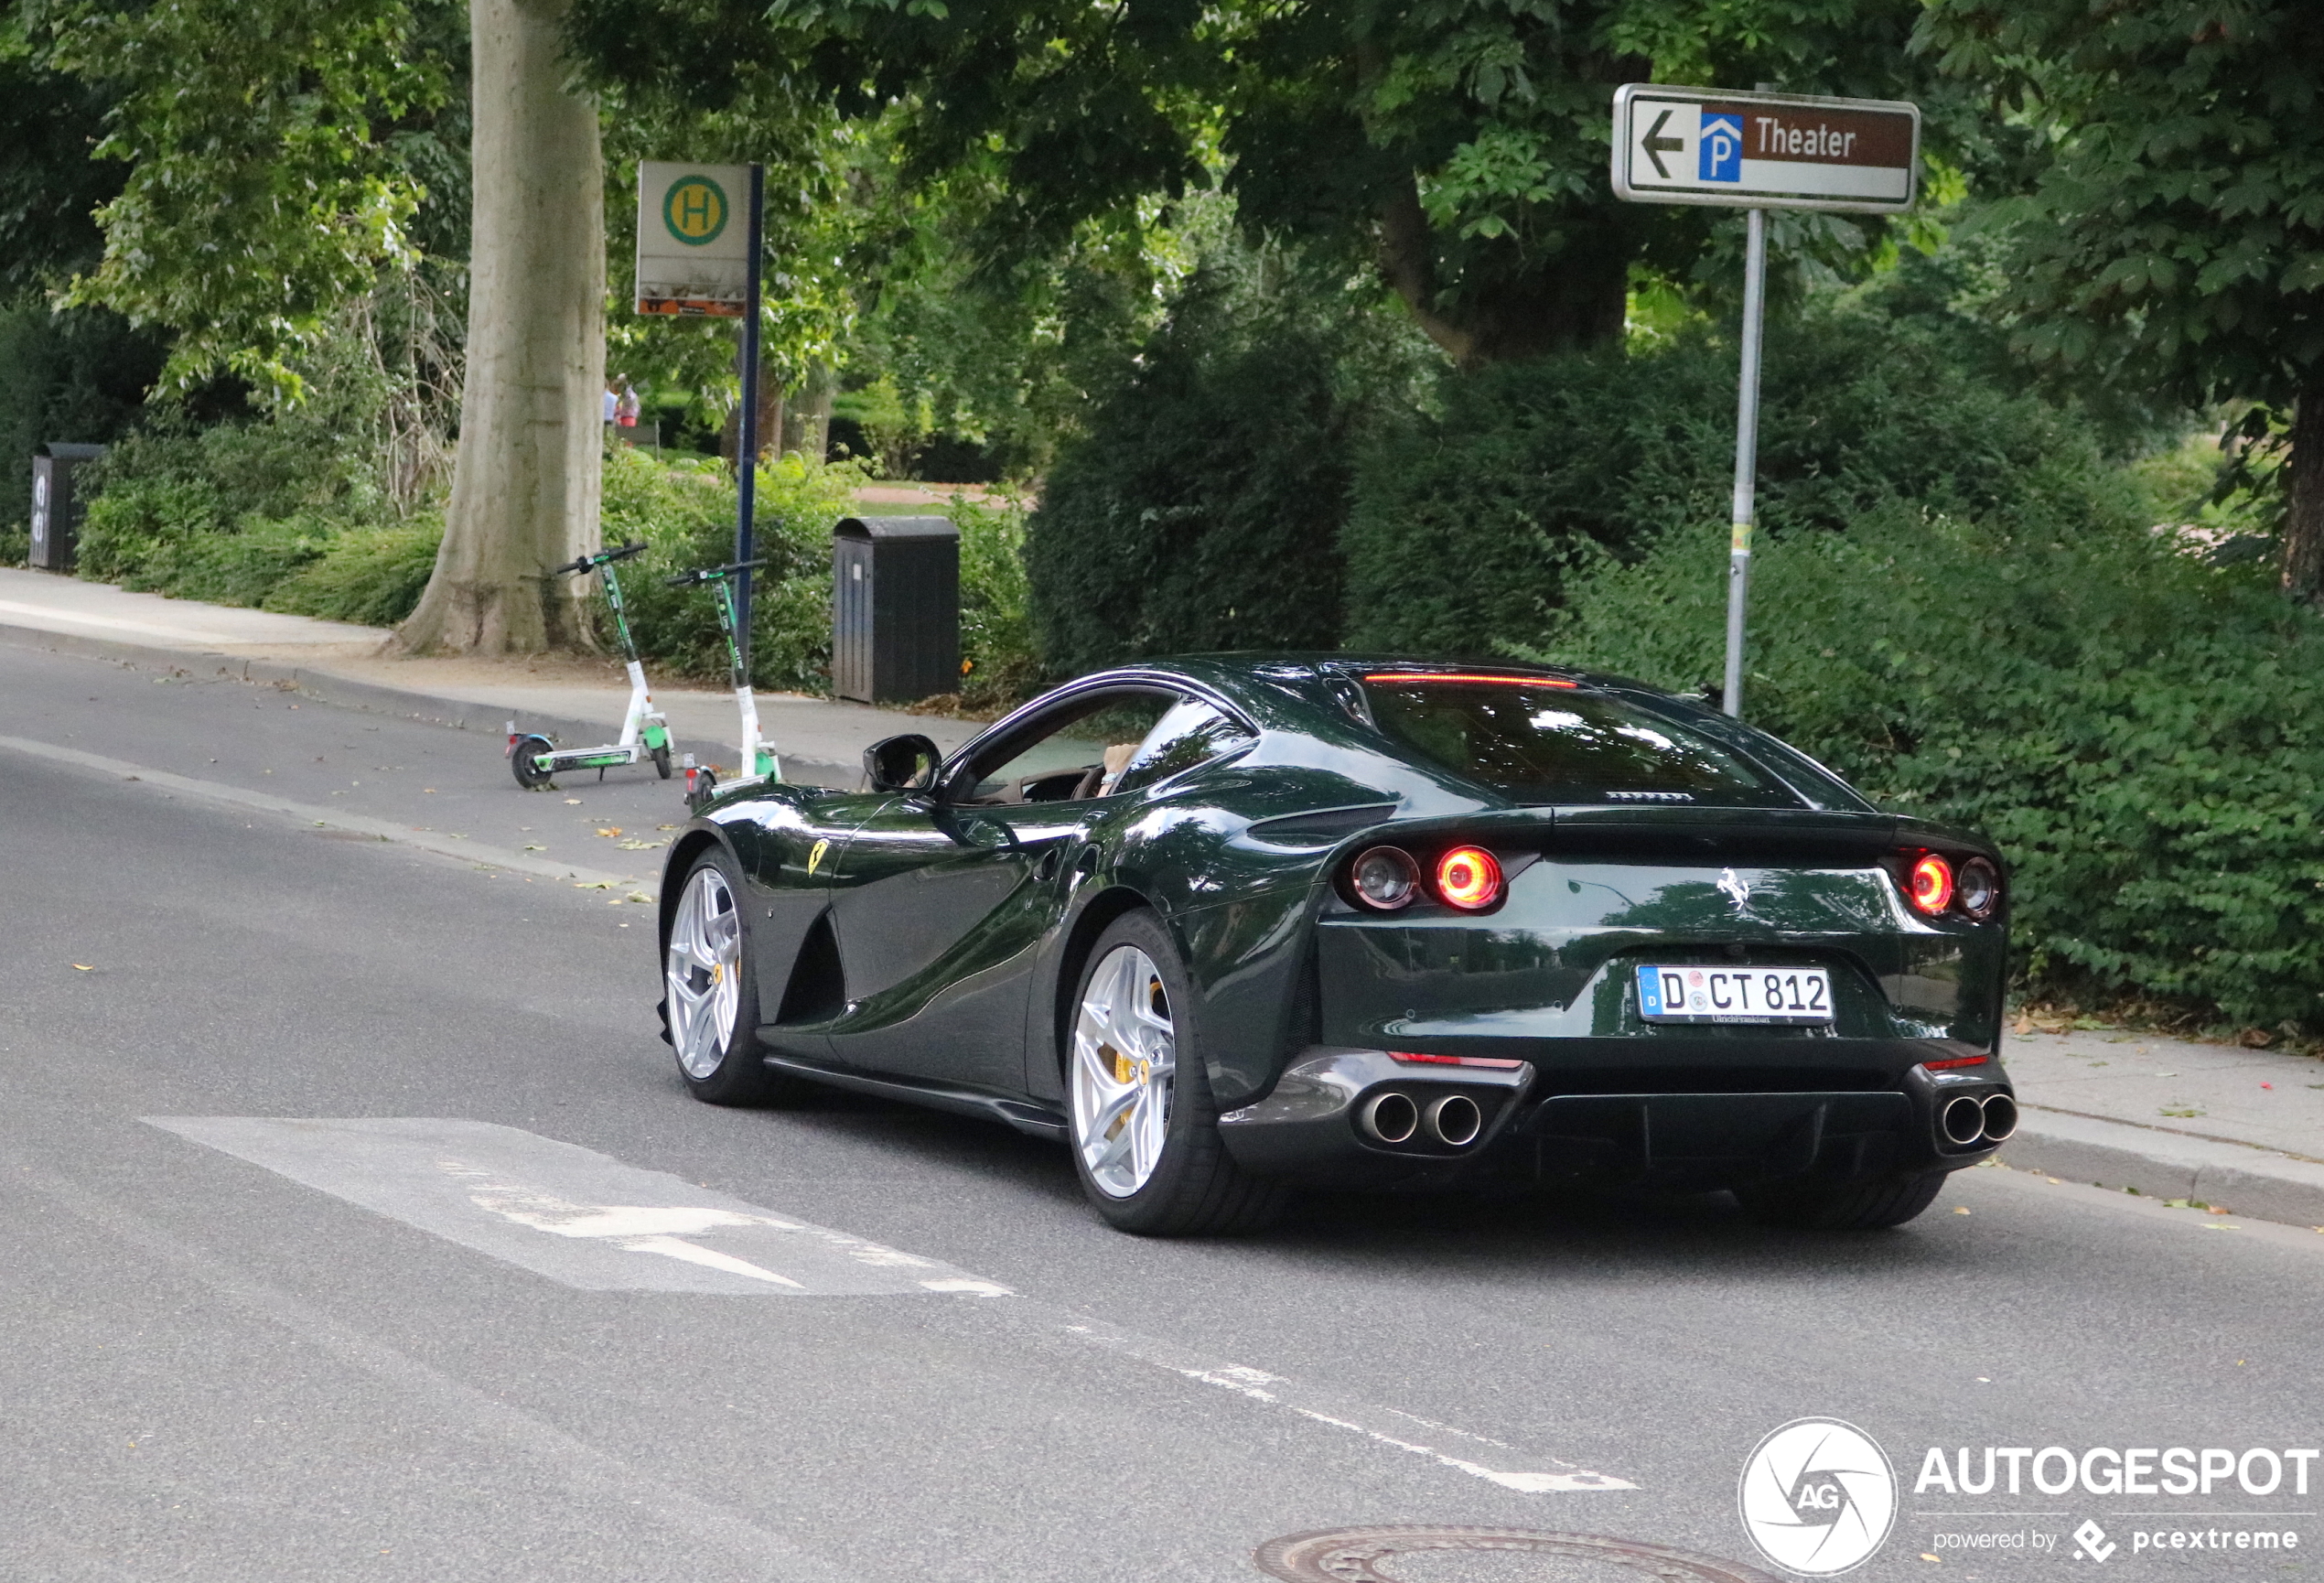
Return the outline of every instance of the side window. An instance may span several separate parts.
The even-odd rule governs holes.
[[[1152,785],[1254,739],[1252,733],[1214,706],[1196,698],[1179,700],[1146,734],[1118,770],[1111,764],[1102,794],[1122,793]]]
[[[969,804],[1002,805],[1083,800],[1105,794],[1118,770],[1136,752],[1142,738],[1180,701],[1175,695],[1139,691],[1088,695],[1063,705],[1007,744],[996,744],[990,757],[974,766],[976,780],[963,800]]]

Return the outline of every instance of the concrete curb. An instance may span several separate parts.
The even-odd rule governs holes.
[[[601,722],[515,711],[505,706],[359,681],[275,661],[243,658],[215,651],[183,650],[65,633],[0,621],[0,643],[101,658],[129,660],[205,676],[273,686],[328,704],[502,738],[512,714],[522,729],[547,735],[565,745],[586,744],[608,737],[610,727]],[[861,767],[784,756],[786,778],[809,784],[854,789],[861,780]]]
[[[2187,1136],[2024,1104],[2020,1128],[1998,1157],[2009,1166],[2106,1188],[2134,1190],[2144,1197],[2221,1204],[2243,1216],[2308,1227],[2324,1225],[2324,1164],[2251,1146]]]

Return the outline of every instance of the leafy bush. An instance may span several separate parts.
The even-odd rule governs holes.
[[[1412,375],[1412,348],[1373,311],[1372,298],[1299,275],[1270,291],[1210,271],[1195,277],[1121,382],[1093,405],[1086,434],[1062,449],[1030,523],[1026,556],[1042,660],[1053,673],[1076,673],[1146,653],[1258,647],[1331,647],[1342,630],[1340,526],[1348,512],[1358,431],[1370,406]]]
[[[431,576],[445,528],[440,514],[430,512],[404,523],[351,529],[336,536],[317,558],[277,583],[263,600],[266,609],[371,626],[393,626],[403,619],[416,605]]]
[[[2036,985],[2071,992],[2129,992],[2209,1003],[2239,1024],[2324,1023],[2324,818],[2315,795],[2324,775],[2324,620],[2281,598],[2263,565],[2211,565],[2125,505],[2098,502],[2078,528],[1997,513],[1984,525],[1891,503],[1834,533],[1778,534],[1756,559],[1747,702],[1750,719],[1826,760],[1886,806],[1985,830],[2015,865],[2015,939]],[[1724,641],[1725,532],[1700,524],[1666,534],[1633,565],[1603,561],[1570,586],[1571,605],[1544,648],[1565,659],[1687,688],[1716,673]]]
[[[653,549],[619,568],[631,630],[642,652],[661,666],[702,678],[725,679],[729,666],[713,596],[702,587],[669,588],[664,578],[693,567],[728,564],[733,558],[736,499],[735,484],[723,463],[685,457],[662,462],[638,448],[616,447],[605,464],[602,533],[608,545],[644,539]],[[852,463],[826,464],[792,455],[760,466],[756,482],[755,542],[769,565],[753,578],[752,684],[781,690],[828,693],[831,648],[832,527],[854,511],[853,491],[863,480],[863,468]],[[610,618],[601,618],[601,637],[611,646]]]
[[[1028,512],[1020,505],[984,507],[955,495],[946,512],[961,532],[962,652],[964,673],[961,695],[963,706],[974,713],[996,713],[1022,702],[1039,688],[1040,673],[1025,556]]]
[[[322,425],[261,423],[221,425],[194,436],[135,435],[114,447],[91,470],[96,492],[87,508],[79,540],[79,575],[138,589],[230,604],[258,605],[282,579],[319,558],[333,537],[348,526],[377,522],[384,507],[370,477],[346,457],[335,433]]]
[[[1499,639],[1543,629],[1562,602],[1567,579],[1608,553],[1626,557],[1687,526],[1729,522],[1737,370],[1734,348],[1699,331],[1650,354],[1592,353],[1447,374],[1436,409],[1391,425],[1364,454],[1343,545],[1348,563],[1348,640],[1351,646],[1436,653],[1484,652]],[[2105,473],[2084,433],[2033,396],[1998,392],[1970,372],[1942,337],[1863,309],[1814,308],[1802,324],[1770,327],[1763,376],[1757,512],[1764,529],[1842,528],[1887,502],[1908,501],[1931,511],[2017,520],[2080,512]]]

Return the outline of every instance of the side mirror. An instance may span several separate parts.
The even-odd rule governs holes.
[[[918,791],[931,788],[942,758],[941,751],[929,737],[918,734],[905,734],[882,739],[864,750],[863,760],[867,789],[874,792]]]

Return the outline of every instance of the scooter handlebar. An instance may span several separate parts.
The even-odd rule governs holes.
[[[551,568],[551,575],[569,575],[586,571],[608,563],[630,558],[642,554],[651,546],[642,541],[628,544],[612,550],[577,557],[574,561]]]
[[[666,586],[678,587],[722,579],[745,570],[763,568],[769,564],[765,559],[759,559],[746,563],[738,563],[715,567],[699,568],[665,579]]]

